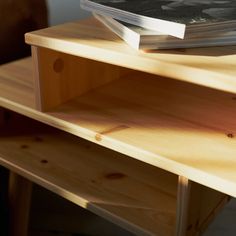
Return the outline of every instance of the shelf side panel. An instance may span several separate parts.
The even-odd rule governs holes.
[[[36,90],[36,103],[37,109],[44,111],[48,110],[89,91],[119,78],[121,74],[125,73],[123,68],[116,66],[83,58],[66,54],[59,52],[43,48],[32,46],[32,55],[34,63],[34,71]]]
[[[215,217],[230,199],[230,197],[229,196],[225,194],[198,184],[194,182],[192,182],[190,198],[189,204],[188,219],[186,231],[186,236],[196,235],[200,235],[205,231],[209,224],[213,221]]]

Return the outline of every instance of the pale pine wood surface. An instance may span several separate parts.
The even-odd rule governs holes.
[[[46,113],[64,121],[65,128],[69,123],[68,130],[72,130],[77,127],[77,134],[88,139],[143,161],[162,168],[236,197],[235,152],[235,99],[234,95],[200,87],[185,83],[163,79],[138,77],[121,79],[69,102],[52,111]]]
[[[56,109],[46,113],[39,112],[23,104],[24,100],[11,99],[11,95],[1,94],[0,101],[1,106],[5,107],[73,134],[130,156],[134,158],[182,176],[235,197],[236,196],[235,153],[235,95],[170,79],[158,78],[138,73],[137,76],[120,79],[62,105]],[[28,81],[31,75],[29,69]]]
[[[70,55],[55,51],[46,49],[44,48],[32,47],[33,57],[35,72],[34,76],[36,83],[35,91],[36,95],[37,109],[45,111],[61,104],[62,103],[87,92],[119,78],[130,70],[117,66],[88,59]]]
[[[173,235],[175,224],[176,196],[177,188],[177,176],[152,166],[135,160],[81,139],[75,136],[57,130],[28,119],[19,117],[10,122],[1,129],[0,146],[0,163],[11,170],[35,182],[69,200],[135,233],[139,235]]]
[[[34,84],[33,75],[33,68],[32,59],[30,58],[24,58],[26,59],[21,59],[16,62],[18,63],[11,63],[5,64],[0,67],[0,75],[1,73],[0,86],[1,96],[2,98],[6,98],[10,101],[16,102],[20,104],[22,104],[28,107],[33,108],[35,107]]]
[[[133,69],[190,82],[226,91],[235,92],[236,88],[235,76],[236,74],[236,46],[219,47],[178,50],[162,50],[147,53],[135,50],[131,48],[104,26],[93,18],[86,20],[57,26],[29,33],[26,34],[26,42],[33,45],[44,47],[70,54],[122,66]]]

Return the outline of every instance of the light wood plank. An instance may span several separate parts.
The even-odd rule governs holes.
[[[60,25],[26,34],[26,43],[33,45],[43,47],[73,55],[113,64],[145,72],[185,81],[210,87],[231,92],[236,92],[236,82],[235,78],[236,72],[236,46],[219,47],[178,50],[159,50],[155,52],[145,52],[137,51],[131,48],[103,25],[95,19],[92,18],[81,21]]]
[[[175,224],[176,194],[177,176],[169,173],[157,168],[135,160],[123,155],[82,140],[75,136],[67,134],[35,122],[30,120],[15,119],[1,131],[0,144],[0,164],[75,203],[139,235],[173,235]]]
[[[183,87],[181,86],[175,86],[178,85],[183,85],[183,83],[178,82],[174,83],[167,80],[158,79],[157,81],[152,78],[144,74],[136,74],[137,78],[133,78],[129,79],[125,78],[125,80],[117,81],[96,91],[94,91],[76,100],[80,101],[78,103],[81,107],[81,101],[83,101],[84,97],[89,99],[85,99],[89,102],[85,104],[88,109],[92,106],[88,106],[89,103],[94,94],[101,94],[98,96],[100,96],[98,100],[102,99],[101,103],[102,107],[102,113],[104,108],[103,106],[105,101],[111,101],[111,105],[114,102],[115,105],[119,105],[117,109],[121,109],[120,103],[116,103],[118,102],[123,92],[124,93],[127,89],[127,98],[125,96],[125,99],[130,99],[130,104],[135,101],[135,106],[142,107],[148,104],[148,108],[150,111],[157,105],[161,112],[163,112],[165,108],[168,111],[167,107],[163,106],[166,104],[161,105],[162,103],[157,100],[156,99],[154,95],[154,94],[156,90],[156,85],[161,86],[159,89],[158,94],[161,95],[162,99],[161,101],[164,100],[165,96],[169,96],[169,93],[165,94],[166,93],[166,89],[173,86],[173,88],[181,89],[182,91]],[[55,122],[56,119],[52,116],[48,115],[49,114],[39,112],[30,108],[28,108],[23,104],[15,103],[9,100],[12,98],[4,98],[4,95],[1,99],[1,100],[5,106],[20,111],[21,113],[25,113],[29,116],[33,117],[46,123],[52,124],[57,127],[59,127],[63,129],[70,127],[68,126],[62,126],[64,127],[58,126],[64,123],[62,120],[58,119],[58,123]],[[30,80],[31,75],[30,70],[31,69],[27,70],[27,66],[25,66],[24,69],[25,80],[28,81],[25,85],[26,86],[31,88],[30,84],[34,84]],[[102,141],[104,135],[106,135],[106,132],[104,132],[99,133],[101,134],[97,133],[96,134],[93,138],[95,137],[95,142],[99,142],[98,143]],[[107,99],[104,98],[100,95],[102,95],[104,91],[108,91],[107,88],[112,88],[107,95],[108,95],[112,94],[111,98]],[[119,132],[129,127],[124,126],[117,127],[114,128],[116,129],[111,129],[111,132]],[[140,97],[141,92],[144,92],[144,94],[149,94],[149,98],[147,97],[143,100],[141,102],[138,98],[139,95]],[[28,59],[21,61],[12,63],[16,68],[18,63],[20,64],[29,63]],[[75,112],[75,109],[74,111],[67,108],[67,109],[63,110],[63,112],[67,111],[71,111],[76,113],[74,113],[74,118],[78,118],[78,111]],[[205,221],[209,214],[208,211],[205,215],[203,212],[200,220]],[[9,70],[7,74],[10,79],[11,77],[15,78],[14,74],[9,77],[10,73],[11,75],[10,65],[8,65],[9,69]],[[143,86],[143,82],[144,80],[148,80],[151,84],[147,86],[147,85]],[[188,86],[192,87],[196,89],[200,89],[200,91],[204,91],[205,89],[189,85],[187,85],[187,88],[189,88]],[[129,94],[128,90],[132,87],[134,92]],[[104,119],[108,114],[110,117],[109,113],[104,113]],[[179,202],[180,206],[184,203],[184,202],[180,200]],[[186,213],[188,209],[183,208],[185,214]],[[22,171],[21,169],[21,175],[23,172],[23,176],[26,170]],[[150,99],[148,103],[144,100],[146,99]],[[145,117],[143,113],[141,117],[141,118]],[[71,133],[75,132],[76,131],[70,130]],[[31,91],[31,96],[33,92],[33,88]],[[94,115],[97,116],[97,114],[95,111]],[[61,114],[68,115],[67,113],[63,113]],[[131,231],[135,230],[131,227]],[[83,110],[86,107],[82,106]],[[139,116],[135,117],[140,119],[140,117]],[[185,227],[182,227],[182,232]],[[18,84],[17,79],[16,80],[16,84]],[[75,102],[72,102],[68,104],[72,104]],[[96,105],[93,106],[97,106],[96,103],[92,103]],[[217,91],[213,91],[214,94]],[[20,100],[21,102],[23,101],[24,103],[24,100]],[[65,104],[65,107],[69,105]],[[134,111],[131,108],[131,112]],[[80,134],[76,133],[76,134],[80,136]],[[222,95],[222,93],[217,93]],[[80,110],[79,110],[80,113],[82,111]],[[13,87],[14,89],[14,85],[13,83]],[[24,86],[20,89],[24,88]],[[208,92],[210,91],[212,90],[208,90]],[[186,94],[185,92],[182,94]],[[123,103],[126,104],[127,107],[127,103]],[[172,106],[171,111],[173,108]],[[90,109],[87,110],[90,111]],[[119,116],[118,119],[120,119]],[[42,182],[39,183],[42,184]],[[203,223],[206,224],[206,222]],[[124,226],[127,227],[127,225]],[[5,70],[5,65],[4,68]],[[28,75],[27,73],[28,70]],[[197,92],[196,95],[198,94]],[[130,97],[131,96],[132,100]],[[59,110],[61,109],[60,107]],[[14,122],[17,123],[19,122]],[[208,197],[207,200],[209,199]],[[182,226],[184,225],[183,223]],[[180,235],[182,234],[181,232]]]
[[[176,222],[176,236],[185,236],[187,231],[188,214],[190,209],[189,208],[189,203],[191,188],[191,180],[190,182],[187,178],[180,176],[179,175],[178,182],[177,202],[176,217],[177,215]]]
[[[7,108],[25,115],[101,145],[120,152],[142,161],[161,168],[199,183],[230,195],[236,197],[235,146],[235,95],[185,83],[179,81],[149,76],[138,72],[136,76],[118,80],[95,91],[89,93],[61,106],[56,110],[45,113],[40,112],[28,107],[24,100],[15,98],[11,99],[14,94],[0,92],[0,105]],[[18,87],[12,86],[12,92]],[[28,72],[28,80],[32,79]],[[0,80],[4,85],[4,79]]]
[[[34,62],[36,89],[35,88],[37,109],[42,110],[48,110],[78,96],[112,81],[119,79],[121,75],[125,73],[125,69],[121,67],[86,59],[42,48],[33,47],[32,51]]]
[[[18,60],[16,62],[5,64],[0,67],[0,72],[1,76],[0,83],[0,91],[1,97],[5,97],[11,101],[16,102],[20,104],[23,104],[28,107],[35,107],[34,83],[33,76],[33,70],[32,59],[30,58],[26,58]]]

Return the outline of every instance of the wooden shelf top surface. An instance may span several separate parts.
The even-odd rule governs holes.
[[[130,47],[113,33],[95,19],[91,18],[85,20],[69,23],[32,32],[26,34],[26,43],[33,45],[43,47],[62,52],[91,59],[109,63],[125,67],[150,73],[180,80],[202,85],[209,87],[231,92],[236,92],[236,46],[215,47],[190,49],[170,50],[159,50],[148,52],[136,51]]]
[[[8,63],[0,67],[0,89],[1,99],[2,99],[6,98],[10,103],[10,101],[14,103],[21,104],[29,108],[35,108],[34,82],[33,81],[33,66],[32,59],[30,58],[25,58],[12,63]]]
[[[174,235],[176,211],[177,176],[151,166],[100,146],[79,138],[75,136],[18,115],[13,115],[1,129],[0,140],[0,164],[42,186],[73,202],[78,205],[95,213],[109,220],[138,235],[152,235],[169,236]]]
[[[236,131],[236,123],[235,119],[236,109],[236,103],[234,94],[228,93],[191,84],[165,78],[152,78],[152,74],[140,77],[120,79],[75,99],[49,112],[42,113],[29,106],[27,99],[18,99],[16,91],[20,89],[24,96],[31,97],[33,90],[28,90],[29,85],[27,83],[18,88],[19,81],[15,77],[7,93],[0,91],[0,105],[7,108],[96,143],[134,158],[197,182],[230,195],[236,197],[236,141],[235,137]],[[29,83],[33,84],[30,67],[24,66],[25,70],[24,75]],[[5,67],[11,65],[6,65],[0,68],[0,84],[8,83],[5,79]],[[14,76],[9,69],[8,77]],[[15,62],[12,64],[13,68],[20,62]],[[24,59],[25,63],[30,61]],[[14,93],[16,96],[13,100]]]

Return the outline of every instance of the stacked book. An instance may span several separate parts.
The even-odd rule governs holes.
[[[125,41],[133,48],[146,50],[153,49],[168,49],[179,48],[202,47],[230,45],[236,45],[236,0],[81,0],[81,7],[86,10],[91,11],[95,17]]]

